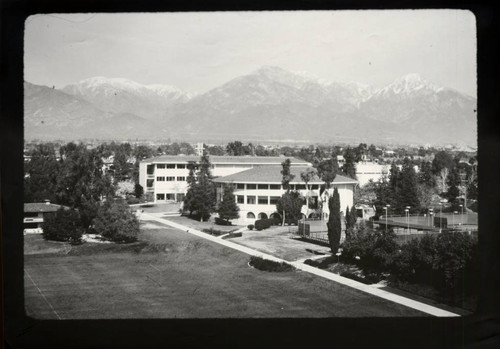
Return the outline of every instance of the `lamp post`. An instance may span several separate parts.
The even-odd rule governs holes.
[[[408,230],[408,234],[410,234],[409,217],[410,219],[410,206],[406,206],[405,212],[406,210],[407,214],[407,222]]]
[[[433,217],[433,208],[429,208],[428,213],[429,211],[430,223],[429,225],[432,226],[433,224],[432,215]]]
[[[388,227],[387,229],[387,224],[388,208],[391,206],[388,204],[386,204],[384,208],[385,212],[385,221],[386,225],[385,226],[386,233],[387,235]]]
[[[457,211],[453,211],[452,218],[452,224],[454,228],[454,218],[455,214],[459,213]]]
[[[443,203],[441,202],[439,203],[440,207],[440,229],[439,231],[441,234],[442,230],[442,207]]]
[[[461,207],[461,230],[463,230],[464,221],[463,220],[463,208],[464,210],[463,204],[458,205]]]

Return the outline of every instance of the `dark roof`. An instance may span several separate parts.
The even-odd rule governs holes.
[[[254,156],[209,156],[210,162],[213,164],[223,163],[248,164],[274,164],[279,165],[288,158],[292,164],[299,164],[306,165],[309,163],[303,160],[291,157],[276,157]],[[140,162],[153,163],[180,163],[192,161],[198,162],[202,157],[195,155],[164,155],[143,160]]]
[[[256,166],[256,167],[223,177],[219,177],[214,180],[215,182],[224,183],[282,183],[282,173],[281,175],[282,166]],[[295,166],[290,168],[290,173],[296,177],[289,183],[296,184],[304,183],[301,178],[300,174],[308,169],[314,169],[310,166]],[[343,176],[337,175],[332,183],[339,184],[358,184],[356,180]],[[312,184],[320,184],[324,183],[316,174],[309,183]]]
[[[44,203],[25,203],[24,206],[24,212],[54,212],[58,210],[58,209],[62,207],[64,208],[68,208],[65,206],[54,204],[48,203],[50,204]]]

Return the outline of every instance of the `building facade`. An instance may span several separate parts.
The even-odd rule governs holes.
[[[144,188],[144,192],[152,195],[155,203],[178,202],[182,202],[188,189],[187,178],[189,173],[188,164],[191,162],[200,162],[200,156],[170,156],[166,155],[148,159],[141,161],[139,165],[139,184]],[[210,160],[212,167],[212,174],[215,178],[226,176],[250,169],[259,166],[281,166],[281,163],[288,157],[262,157],[240,156],[210,156]],[[311,164],[299,159],[289,157],[292,167],[299,166],[311,166]]]
[[[41,233],[43,232],[42,227],[44,220],[44,216],[47,214],[54,213],[62,207],[66,209],[68,207],[49,203],[51,202],[46,201],[45,203],[25,203],[24,206],[23,232],[26,234]]]
[[[282,186],[281,166],[256,166],[256,167],[227,176],[221,177],[214,180],[217,185],[217,202],[221,201],[225,185],[233,185],[235,198],[240,210],[240,218],[232,222],[236,224],[253,224],[256,219],[276,217],[282,219],[281,213],[276,211],[276,205],[278,201],[285,192]],[[358,182],[350,178],[337,175],[329,190],[322,190],[321,186],[325,183],[315,175],[307,184],[301,180],[300,174],[306,171],[311,166],[293,166],[290,171],[294,178],[290,183],[292,190],[297,190],[304,198],[309,197],[309,207],[305,203],[302,207],[302,216],[310,218],[317,217],[324,219],[328,219],[329,214],[328,201],[336,187],[339,192],[341,212],[345,214],[346,207],[352,207],[354,192]]]

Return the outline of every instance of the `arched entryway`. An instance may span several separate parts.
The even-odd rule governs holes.
[[[268,217],[266,213],[261,212],[261,213],[258,214],[258,219],[267,219]]]
[[[255,219],[255,217],[254,213],[250,212],[248,212],[247,215],[247,219]]]

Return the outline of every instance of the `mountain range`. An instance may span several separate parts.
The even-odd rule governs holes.
[[[387,86],[377,89],[364,84],[331,82],[309,76],[303,73],[293,73],[277,67],[265,66],[250,74],[238,77],[203,94],[193,95],[167,85],[144,85],[121,78],[94,77],[67,86],[60,90],[25,82],[25,138],[30,139],[149,139],[153,140],[168,139],[194,141],[277,141],[294,140],[314,143],[321,142],[423,144],[437,144],[458,143],[476,146],[477,141],[476,130],[476,99],[449,88],[435,85],[416,74],[409,74],[395,80]]]

